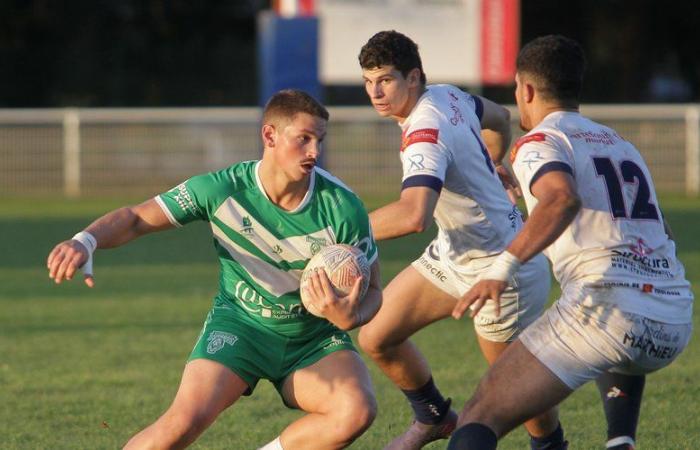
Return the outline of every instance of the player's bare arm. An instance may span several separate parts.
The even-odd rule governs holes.
[[[521,231],[511,243],[506,251],[494,263],[492,269],[462,297],[453,310],[453,317],[460,319],[467,309],[471,309],[470,316],[475,316],[488,299],[496,302],[498,308],[501,293],[505,290],[510,271],[542,251],[555,241],[571,222],[579,211],[581,204],[572,176],[564,171],[553,171],[545,174],[536,180],[531,187],[532,194],[537,198],[538,202]]]
[[[341,329],[347,331],[362,325],[374,317],[381,305],[382,293],[379,275],[379,265],[377,261],[372,264],[369,285],[364,298],[359,297],[362,277],[357,278],[350,293],[346,296],[337,296],[327,275],[324,270],[317,270],[311,277],[306,287],[310,300],[323,316]]]
[[[402,190],[400,199],[371,212],[369,216],[374,237],[376,241],[394,238],[414,233],[422,232],[431,226],[433,222],[433,213],[440,194],[430,187],[416,186]]]
[[[510,114],[509,110],[483,97],[479,97],[483,105],[483,113],[481,121],[482,128],[481,135],[483,141],[491,158],[495,165],[496,170],[503,185],[506,190],[511,201],[516,204],[517,198],[522,196],[516,181],[511,172],[501,163],[510,145],[512,139],[512,135],[510,123]]]
[[[482,131],[482,136],[492,160],[496,163],[500,163],[505,155],[511,142],[512,136],[510,122],[510,114],[509,110],[498,104],[483,97],[479,97],[483,106],[483,111],[481,119]]]
[[[93,222],[83,231],[90,234],[95,240],[95,248],[113,248],[124,244],[142,235],[153,232],[174,227],[153,198],[136,206],[120,208],[104,215]],[[50,253],[47,259],[47,267],[49,271],[49,276],[57,283],[72,279],[77,269],[83,266],[90,256],[90,252],[85,245],[74,239],[60,242]],[[91,274],[86,274],[85,282],[90,288],[95,284]]]

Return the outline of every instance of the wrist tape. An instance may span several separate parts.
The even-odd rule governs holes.
[[[85,231],[81,231],[73,236],[72,239],[77,241],[83,245],[88,252],[88,258],[86,262],[82,265],[81,269],[85,275],[93,275],[92,265],[93,267],[93,254],[97,247],[97,243],[95,237],[90,233]]]
[[[496,280],[508,282],[515,273],[519,270],[521,263],[516,257],[507,251],[503,251],[497,258],[495,258],[488,270],[483,274],[482,279]]]

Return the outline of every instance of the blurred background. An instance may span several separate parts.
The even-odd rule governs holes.
[[[635,143],[647,160],[691,284],[700,285],[700,200],[700,39],[700,9],[696,1],[620,0],[222,0],[0,0],[0,356],[0,432],[2,449],[115,449],[159,414],[171,401],[181,370],[216,291],[218,268],[206,223],[144,237],[137,243],[97,254],[95,289],[87,289],[77,280],[57,286],[46,276],[45,261],[51,248],[109,210],[149,198],[194,175],[260,156],[259,107],[277,88],[302,87],[329,105],[331,116],[323,165],[356,190],[370,210],[399,195],[401,172],[399,160],[400,132],[394,121],[380,118],[370,106],[363,90],[357,56],[362,45],[377,31],[394,28],[418,42],[429,83],[451,83],[511,107],[514,137],[520,134],[513,96],[514,59],[520,45],[539,35],[561,33],[581,41],[589,60],[581,110]],[[641,448],[696,449],[700,418],[696,411],[700,393],[700,346],[695,338],[676,363],[649,378],[637,438]],[[439,321],[416,336],[416,343],[424,349],[442,389],[460,406],[469,396],[485,369],[469,321]],[[255,448],[273,438],[300,413],[282,408],[272,385],[262,382],[253,396],[225,413],[193,449]],[[605,421],[596,388],[589,384],[569,398],[560,410],[568,438],[580,450],[601,448],[605,435]],[[376,423],[351,448],[359,450],[377,450],[413,419],[402,394],[370,363],[380,408]],[[420,254],[435,233],[431,231],[380,243],[382,278],[386,282]],[[521,428],[498,444],[504,450],[526,449],[529,438]],[[700,315],[696,312],[693,327],[700,330]]]
[[[368,108],[357,61],[360,46],[376,31],[394,28],[412,37],[420,46],[429,82],[448,82],[508,105],[512,105],[514,59],[520,45],[540,35],[558,32],[579,40],[585,49],[589,62],[583,95],[584,112],[612,126],[639,146],[653,170],[658,190],[696,196],[700,189],[699,148],[700,55],[696,33],[700,24],[700,9],[694,1],[663,2],[648,0],[384,0],[247,0],[195,2],[183,0],[75,0],[66,3],[44,0],[0,1],[0,195],[56,195],[68,197],[158,193],[194,174],[259,156],[258,108],[277,88],[296,87],[309,91],[331,107],[332,115],[325,165],[361,194],[384,195],[394,193],[400,173],[396,156],[398,129],[393,122],[380,119]]]

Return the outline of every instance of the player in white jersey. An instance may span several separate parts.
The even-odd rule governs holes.
[[[435,385],[427,361],[409,339],[411,335],[433,322],[449,317],[458,299],[480,277],[489,273],[492,264],[522,226],[521,214],[509,199],[499,176],[497,167],[510,141],[510,116],[506,109],[486,99],[470,95],[451,85],[427,85],[416,43],[394,30],[375,34],[362,49],[359,58],[367,92],[374,107],[380,115],[397,121],[403,133],[400,155],[403,168],[401,199],[369,213],[375,239],[382,240],[422,231],[436,221],[438,235],[420,257],[392,280],[385,289],[383,306],[375,318],[361,329],[359,336],[360,345],[405,395],[413,408],[415,419],[407,431],[392,441],[387,449],[415,450],[434,440],[447,437],[456,424],[457,416]],[[525,265],[513,277],[499,311],[491,307],[475,317],[474,323],[481,350],[491,364],[512,340],[543,311],[550,285],[546,259],[541,255]],[[565,444],[556,409],[527,423],[533,448],[563,448]],[[482,127],[491,130],[489,148],[482,139]]]
[[[511,159],[530,213],[525,226],[496,262],[502,272],[479,282],[461,299],[453,314],[458,318],[471,306],[477,309],[500,299],[508,278],[520,265],[543,250],[552,262],[555,276],[561,286],[562,297],[537,321],[528,328],[488,371],[460,417],[461,428],[452,435],[449,449],[493,449],[498,439],[524,420],[559,403],[573,391],[590,380],[597,380],[603,398],[608,426],[608,448],[632,449],[645,375],[671,363],[686,346],[690,337],[693,295],[661,212],[648,167],[635,147],[611,129],[581,116],[578,109],[585,59],[579,45],[571,39],[552,35],[539,38],[526,45],[518,55],[515,94],[523,129],[529,131],[514,147]]]
[[[369,374],[346,331],[359,326],[374,316],[381,304],[377,250],[370,231],[368,217],[358,197],[336,178],[315,167],[327,129],[328,111],[314,99],[302,91],[286,90],[274,94],[265,107],[261,132],[264,149],[262,160],[238,163],[220,171],[194,176],[175,188],[137,206],[122,208],[99,218],[72,239],[56,245],[47,260],[50,277],[57,283],[71,278],[79,266],[84,268],[86,284],[92,288],[92,251],[122,245],[142,235],[202,220],[210,222],[221,267],[219,291],[182,375],[182,381],[171,406],[157,421],[138,433],[126,445],[127,449],[183,448],[193,442],[224,410],[238,401],[242,395],[250,395],[260,378],[271,381],[288,407],[303,410],[306,414],[285,428],[264,450],[335,449],[347,447],[371,425],[377,410]],[[325,313],[326,320],[311,315],[301,307],[299,279],[307,262],[322,246],[337,243],[354,245],[363,250],[372,264],[368,290],[363,300],[359,299],[360,278],[348,296],[337,297],[324,271],[312,276],[308,289],[310,300]]]

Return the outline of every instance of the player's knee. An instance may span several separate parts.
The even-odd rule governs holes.
[[[377,403],[373,396],[368,394],[364,394],[345,399],[336,406],[333,421],[335,434],[341,442],[348,443],[352,442],[371,426],[377,414]]]
[[[386,339],[383,339],[383,335],[374,332],[371,326],[366,325],[360,329],[358,336],[358,342],[363,351],[372,357],[380,356],[388,351],[390,347]]]
[[[165,440],[175,443],[191,441],[204,431],[211,422],[211,420],[208,414],[192,412],[169,411],[160,422],[162,426],[160,431],[161,435]]]
[[[484,388],[484,383],[488,374],[480,383],[472,397],[468,400],[459,416],[458,422],[458,426],[461,426],[471,422],[486,423],[491,423],[498,402],[489,404],[487,397],[487,393]]]

